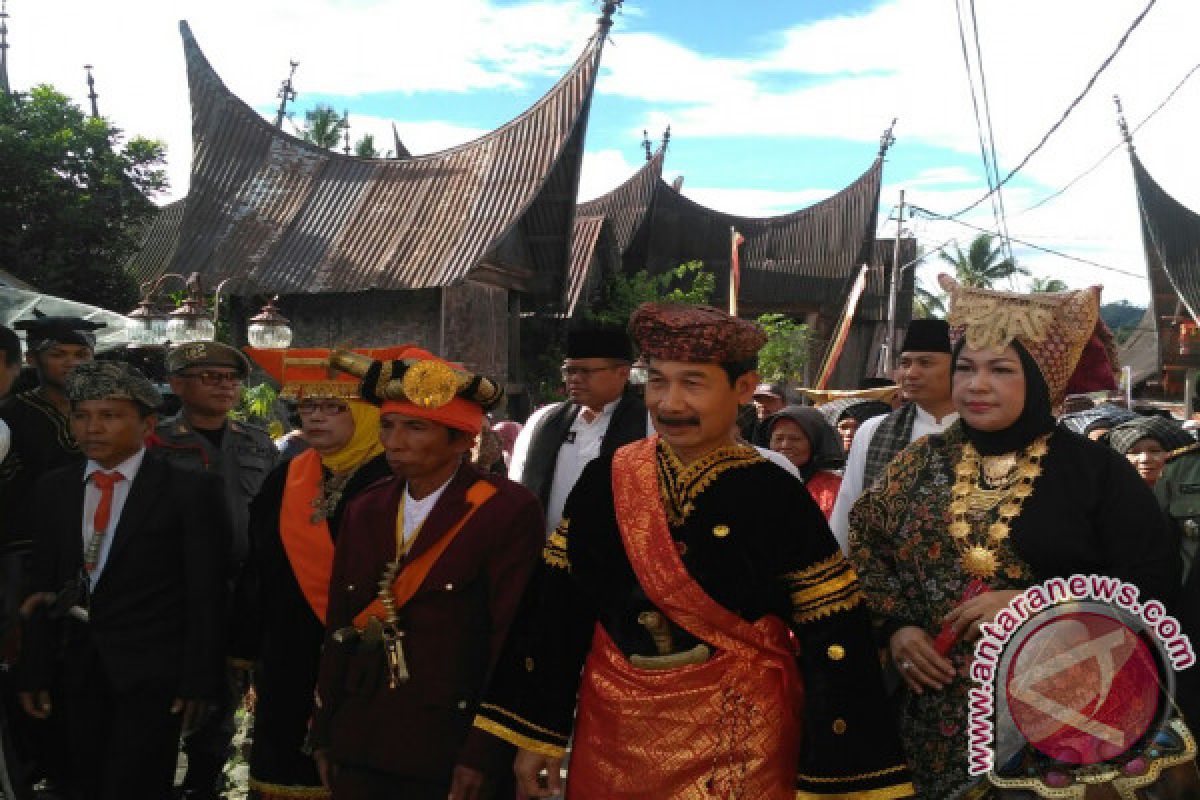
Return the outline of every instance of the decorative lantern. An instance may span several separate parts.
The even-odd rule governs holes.
[[[127,331],[130,347],[160,347],[166,338],[167,314],[158,306],[154,303],[151,297],[145,296],[139,303],[136,309],[127,315],[128,319]]]
[[[250,319],[247,331],[247,338],[251,346],[257,349],[287,349],[292,342],[293,333],[288,320],[280,313],[276,303],[278,295],[269,301],[258,314]]]
[[[1180,356],[1200,355],[1200,328],[1192,319],[1179,323],[1179,351]]]
[[[204,306],[203,293],[198,274],[194,273],[188,279],[188,294],[180,306],[169,314],[166,326],[166,338],[173,344],[183,344],[198,341],[212,341],[216,333],[215,325]]]

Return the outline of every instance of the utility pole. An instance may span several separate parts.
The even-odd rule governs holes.
[[[98,96],[95,90],[94,78],[92,73],[93,65],[87,63],[84,67],[88,78],[86,78],[89,90],[88,96],[91,104],[91,114],[92,118],[99,118],[98,105]]]
[[[352,151],[349,132],[350,128],[348,112],[348,108],[344,113],[343,121],[344,125],[343,127],[344,141],[343,153],[348,156]]]
[[[901,256],[901,244],[905,203],[905,192],[901,188],[897,216],[897,226],[894,244],[893,259],[888,299],[887,328],[886,342],[880,368],[882,373],[881,377],[890,378],[894,365],[896,341],[898,291],[902,273],[900,260]]]
[[[300,62],[290,61],[290,72],[288,77],[282,84],[280,89],[277,95],[280,99],[280,103],[275,120],[275,127],[282,129],[283,121],[285,117],[287,104],[288,102],[296,99],[296,93],[293,86],[293,80],[296,69],[299,63]]]

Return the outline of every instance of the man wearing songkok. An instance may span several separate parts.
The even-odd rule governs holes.
[[[65,393],[66,375],[77,365],[92,359],[95,346],[94,330],[105,326],[79,318],[46,316],[35,310],[33,319],[18,320],[13,327],[26,332],[26,362],[37,371],[38,387],[14,394],[0,405],[0,419],[10,432],[9,450],[0,462],[0,553],[6,563],[3,577],[5,593],[14,593],[17,602],[26,595],[33,542],[38,532],[42,510],[30,502],[38,478],[55,468],[84,461],[68,425],[69,402]],[[63,770],[56,743],[62,734],[55,731],[57,720],[45,723],[14,713],[14,742],[20,767],[13,768],[21,781],[45,782],[51,788]],[[16,699],[6,694],[5,702],[15,709]]]
[[[334,356],[335,365],[363,378],[363,397],[379,405],[384,454],[395,476],[376,483],[353,500],[344,513],[335,553],[327,610],[328,634],[320,666],[313,735],[319,767],[336,800],[476,800],[512,797],[511,747],[470,727],[486,682],[498,658],[518,604],[545,539],[543,515],[534,494],[504,477],[480,472],[466,458],[484,423],[484,412],[503,397],[497,383],[446,362],[421,349],[411,346],[391,360],[373,360],[342,353]]]
[[[249,372],[249,362],[239,350],[217,342],[199,341],[173,347],[165,356],[171,389],[182,402],[178,414],[160,421],[148,444],[174,465],[194,471],[214,473],[224,481],[225,497],[233,523],[231,576],[246,558],[249,505],[278,456],[269,434],[260,427],[230,419],[228,414],[240,402],[240,390]],[[231,752],[231,741],[235,731],[234,714],[236,702],[231,693],[227,703],[215,709],[203,725],[185,740],[183,749],[188,755],[183,797],[189,800],[215,800],[224,783],[224,766]]]
[[[249,761],[249,789],[258,800],[328,797],[306,743],[322,646],[335,548],[347,504],[366,488],[390,474],[379,439],[379,410],[360,398],[358,379],[348,374],[329,371],[329,349],[264,350],[248,349],[249,355],[280,385],[280,397],[296,403],[302,432],[312,446],[272,470],[250,508],[250,550],[236,588],[231,654],[237,666],[252,669],[256,697],[254,734]],[[355,351],[376,358],[393,358],[393,350]]]
[[[801,484],[748,445],[736,443],[733,427],[739,404],[748,401],[758,380],[753,365],[766,336],[758,326],[707,306],[645,304],[635,312],[629,327],[650,369],[645,397],[658,434],[589,463],[569,498],[563,520],[547,542],[540,570],[524,600],[516,628],[474,725],[520,747],[514,769],[523,792],[536,798],[560,792],[560,768],[574,719],[574,735],[566,793],[567,799],[660,800],[667,798],[900,798],[913,793],[887,707],[858,580],[832,538],[822,514]]]
[[[527,421],[513,448],[509,477],[532,491],[542,503],[546,513],[547,531],[552,531],[560,519],[567,496],[587,463],[598,456],[611,454],[620,446],[645,437],[651,433],[643,400],[628,384],[632,358],[631,342],[623,330],[611,328],[587,328],[568,331],[567,352],[562,371],[569,399],[537,410]]]
[[[874,483],[894,457],[911,443],[929,434],[942,432],[958,418],[951,400],[950,389],[951,367],[949,329],[945,320],[912,320],[909,326],[900,354],[900,386],[907,403],[886,416],[868,420],[859,427],[847,456],[845,472],[829,525],[843,551],[847,551],[850,509],[862,493]]]
[[[221,689],[224,638],[225,563],[230,527],[219,478],[178,469],[145,449],[144,440],[154,428],[160,395],[148,380],[127,363],[110,361],[82,363],[66,378],[71,430],[87,461],[49,472],[39,480],[33,501],[41,516],[32,574],[33,592],[21,610],[30,620],[19,670],[22,706],[33,717],[60,716],[65,723],[70,798],[93,800],[167,797],[173,783],[180,732],[194,728]]]

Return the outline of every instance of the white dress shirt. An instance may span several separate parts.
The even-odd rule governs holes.
[[[107,527],[101,540],[95,569],[91,573],[92,586],[98,581],[105,567],[119,521],[133,482],[143,462],[145,451],[144,447],[135,454],[118,465],[114,469],[123,475],[124,479],[114,484],[112,503]],[[93,534],[93,524],[94,516],[102,496],[102,492],[90,478],[93,473],[100,471],[112,472],[90,459],[86,465],[84,473],[85,489],[82,520],[82,547],[86,558]]]
[[[452,475],[445,483],[425,497],[419,500],[414,499],[406,486],[403,498],[403,542],[407,545],[419,530],[454,476]]]
[[[586,465],[598,456],[615,409],[619,402],[619,398],[603,406],[603,410],[590,421],[586,420],[583,409],[577,414],[565,439],[559,448],[546,510],[547,534],[555,529],[561,520],[567,498]],[[533,434],[541,420],[558,405],[550,405],[533,412],[515,441],[508,477],[519,482],[523,475]],[[647,414],[646,436],[653,434],[653,427]]]
[[[864,476],[869,446],[886,414],[866,420],[857,430],[848,455],[841,485],[830,519],[830,527],[843,551],[848,554],[849,516],[851,508],[865,490]],[[950,412],[939,420],[918,405],[909,443],[914,442],[926,435],[943,432],[959,418],[957,412]]]

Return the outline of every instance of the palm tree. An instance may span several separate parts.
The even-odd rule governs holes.
[[[354,150],[356,156],[364,158],[379,158],[381,153],[376,149],[373,134],[367,133],[362,136],[355,145]]]
[[[996,282],[1009,279],[1016,275],[1030,275],[1026,268],[1018,266],[1011,258],[1002,257],[1002,246],[998,243],[994,243],[995,236],[983,232],[970,242],[969,250],[964,254],[959,244],[954,244],[954,256],[943,250],[938,254],[944,262],[954,268],[956,279],[961,285],[982,288],[991,288]]]
[[[1050,278],[1032,277],[1030,284],[1030,292],[1037,293],[1064,292],[1068,290],[1068,285],[1060,279],[1054,278]]]
[[[336,149],[341,142],[343,133],[348,125],[347,119],[330,106],[319,104],[310,111],[305,112],[306,128],[303,132],[303,139],[325,149]]]
[[[946,294],[932,291],[924,286],[919,284],[914,287],[913,306],[913,317],[920,319],[943,319],[946,314]]]

